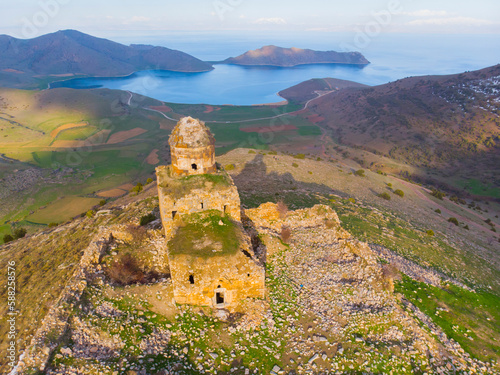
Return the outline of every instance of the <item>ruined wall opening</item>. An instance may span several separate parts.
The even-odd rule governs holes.
[[[217,305],[224,304],[224,293],[222,292],[216,292],[216,303]]]
[[[193,170],[196,170],[194,171],[198,170],[198,168],[197,164],[192,164],[192,166],[191,166]]]
[[[223,211],[225,215],[227,210],[227,205],[224,205],[224,210]]]
[[[177,215],[177,211],[172,211],[172,220],[175,219],[176,215]]]
[[[189,281],[192,286],[195,282],[194,279],[194,276],[192,275],[189,276]]]

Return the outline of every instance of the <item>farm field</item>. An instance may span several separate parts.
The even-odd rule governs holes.
[[[173,118],[179,118],[188,115],[215,122],[207,123],[217,139],[216,150],[218,156],[241,146],[265,150],[276,147],[293,148],[297,144],[313,149],[321,133],[320,128],[301,116],[291,114],[272,119],[252,120],[257,118],[272,117],[299,109],[300,105],[272,106],[250,106],[246,107],[228,106],[185,105],[166,103],[126,92],[106,89],[87,90],[58,89],[39,91],[30,91],[0,88],[0,153],[6,158],[0,161],[0,176],[8,176],[0,184],[8,192],[17,191],[15,200],[9,200],[8,196],[0,195],[0,202],[4,203],[0,211],[0,225],[13,226],[23,225],[34,230],[40,229],[38,223],[45,225],[53,221],[45,218],[57,219],[45,207],[63,208],[63,203],[75,196],[90,199],[114,199],[131,189],[115,190],[126,184],[134,185],[153,177],[156,165],[169,163],[170,156],[166,147],[169,135],[176,122],[165,118],[161,113],[149,110],[163,111]],[[75,210],[62,217],[81,214],[81,210]]]
[[[94,206],[98,204],[100,200],[96,198],[90,198],[74,196],[68,196],[51,203],[47,207],[39,209],[37,212],[32,215],[28,216],[26,220],[38,224],[42,224],[59,223],[64,222],[89,210]]]

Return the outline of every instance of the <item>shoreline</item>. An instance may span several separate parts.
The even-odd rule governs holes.
[[[73,74],[73,76],[68,78],[69,79],[58,80],[48,83],[47,89],[52,89],[50,84],[61,82],[65,82],[70,81],[76,79],[86,78],[91,79],[114,79],[127,78],[131,77],[135,74],[142,72],[155,71],[175,72],[178,73],[206,73],[215,70],[215,68],[209,70],[197,71],[192,71],[170,70],[159,69],[145,70],[138,70],[128,74],[123,75],[109,76],[99,76],[83,75],[85,74],[77,75],[80,73],[67,73],[69,74]],[[50,77],[54,75],[48,75],[46,76],[40,76],[43,77]],[[58,88],[64,88],[62,87],[55,87]]]
[[[350,65],[354,67],[359,67],[361,68],[371,64],[371,62],[365,63],[355,63],[333,62],[319,62],[301,63],[293,65],[287,65],[265,64],[250,64],[234,63],[230,63],[222,61],[218,62],[210,62],[211,64],[216,65],[228,65],[244,67],[264,67],[287,68],[293,68],[298,66],[313,65]]]

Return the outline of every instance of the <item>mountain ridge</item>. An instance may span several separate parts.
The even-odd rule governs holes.
[[[183,52],[162,47],[151,46],[146,49],[136,45],[128,46],[105,39],[96,37],[73,30],[64,30],[31,39],[19,39],[6,35],[0,35],[0,51],[2,55],[0,62],[0,70],[4,71],[14,69],[23,73],[44,75],[57,74],[78,74],[98,76],[121,76],[130,74],[138,70],[143,70],[152,68],[184,72],[200,72],[212,70],[213,66]]]

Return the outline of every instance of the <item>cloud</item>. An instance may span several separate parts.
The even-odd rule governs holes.
[[[446,26],[450,25],[455,26],[479,26],[490,25],[494,23],[488,20],[478,19],[470,17],[440,17],[438,18],[420,19],[409,22],[408,25],[415,26],[429,25]]]
[[[266,24],[283,25],[287,24],[286,20],[285,19],[276,17],[277,18],[261,18],[257,19],[254,23],[259,24]]]
[[[412,16],[415,17],[434,17],[439,16],[439,17],[448,15],[448,12],[443,10],[441,11],[432,10],[426,9],[421,9],[423,10],[419,10],[410,12],[401,12],[397,14]]]
[[[133,17],[132,17],[131,21],[132,23],[139,22],[147,22],[151,20],[150,18],[141,16],[135,16]]]
[[[132,18],[124,19],[122,20],[122,24],[125,25],[130,25],[134,24],[147,23],[152,21],[152,19],[147,17],[139,16],[133,16]]]

